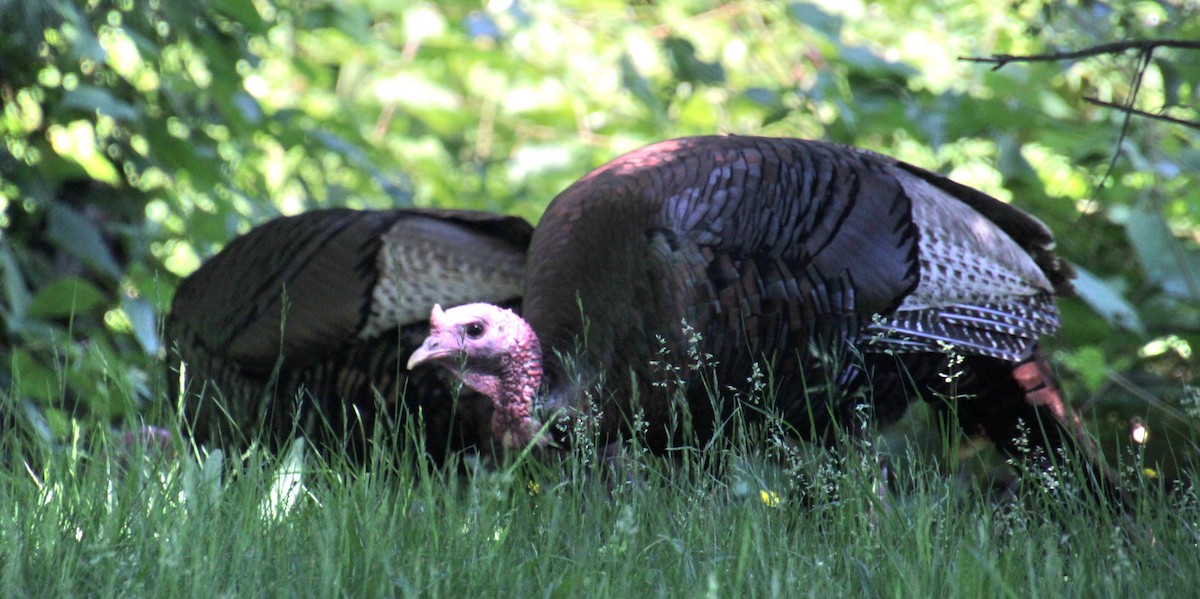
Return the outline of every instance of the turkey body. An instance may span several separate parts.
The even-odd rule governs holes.
[[[711,436],[758,384],[766,387],[762,400],[800,437],[824,443],[866,406],[881,423],[898,419],[914,399],[923,398],[956,420],[968,434],[987,436],[1006,452],[1019,453],[1023,442],[1045,450],[1043,458],[1054,461],[1066,450],[1082,456],[1099,478],[1107,476],[1092,454],[1077,417],[1064,402],[1037,340],[1059,327],[1053,296],[1069,290],[1070,267],[1054,256],[1051,232],[1036,218],[987,195],[920,168],[864,150],[807,140],[723,136],[680,139],[658,143],[619,157],[576,182],[552,200],[534,233],[527,259],[522,315],[540,342],[542,390],[528,401],[540,420],[598,412],[602,437],[611,442],[631,432],[633,421],[645,422],[645,443],[654,449]],[[410,365],[483,350],[484,344],[447,349],[459,340],[486,339],[487,315],[474,306],[435,312],[434,332]],[[671,393],[682,392],[689,409],[690,431],[684,431]]]
[[[416,209],[381,211],[327,209],[269,221],[234,240],[179,285],[166,323],[171,397],[182,413],[186,433],[202,445],[244,448],[255,439],[276,447],[297,434],[319,445],[348,451],[353,458],[362,458],[377,426],[387,426],[381,438],[393,440],[410,428],[424,435],[419,444],[437,461],[453,450],[486,446],[491,403],[468,389],[458,395],[443,373],[431,368],[408,372],[402,364],[428,332],[427,314],[435,301],[486,301],[519,306],[524,255],[533,228],[522,219],[468,211]]]

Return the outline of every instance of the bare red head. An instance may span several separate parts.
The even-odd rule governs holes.
[[[489,304],[475,303],[444,310],[434,305],[430,319],[430,333],[420,348],[413,352],[406,366],[410,369],[425,363],[432,363],[447,369],[469,387],[492,399],[495,409],[492,419],[492,431],[505,450],[524,449],[531,441],[543,446],[547,440],[536,436],[542,425],[531,415],[533,402],[542,380],[542,356],[539,342],[531,327],[519,316],[510,310]]]

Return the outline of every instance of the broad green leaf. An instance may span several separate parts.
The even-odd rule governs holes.
[[[1076,294],[1098,314],[1112,325],[1144,335],[1145,330],[1135,308],[1125,300],[1121,293],[1110,284],[1097,277],[1086,269],[1075,264],[1077,277],[1073,282]]]
[[[138,120],[141,115],[132,105],[115,97],[108,89],[92,86],[80,86],[65,93],[62,100],[61,106],[65,108],[82,110],[88,113],[96,112],[120,120],[132,122]]]
[[[44,405],[62,397],[60,373],[50,367],[33,355],[19,347],[14,348],[11,359],[11,375],[21,397],[35,400]]]
[[[1086,346],[1074,352],[1064,352],[1060,358],[1066,365],[1080,377],[1089,393],[1095,393],[1108,379],[1110,368],[1105,354],[1096,346]]]
[[[1181,75],[1180,71],[1174,66],[1173,62],[1160,57],[1156,57],[1153,62],[1157,67],[1163,80],[1163,84],[1164,102],[1165,106],[1176,106],[1180,104],[1181,90],[1186,89],[1188,83]]]
[[[94,271],[115,281],[121,277],[121,269],[96,225],[72,208],[57,202],[50,205],[49,212],[47,237],[56,245],[82,261]]]
[[[797,21],[823,34],[828,38],[834,41],[840,37],[843,24],[843,20],[840,16],[832,15],[813,4],[805,2],[793,2],[788,5],[789,14]]]
[[[30,293],[27,287],[10,244],[6,239],[0,236],[0,266],[0,278],[3,284],[4,296],[5,322],[10,333],[18,328],[27,311],[30,300]]]
[[[34,296],[28,307],[28,316],[45,319],[62,318],[91,313],[107,304],[108,300],[106,294],[89,282],[78,277],[71,276],[58,279],[42,287]]]
[[[103,61],[105,57],[105,53],[99,41],[91,31],[81,28],[72,27],[62,29],[70,32],[69,36],[72,42],[72,56],[78,59],[99,62]]]
[[[147,355],[156,355],[160,345],[155,312],[150,302],[143,299],[126,299],[121,302],[121,307],[127,318],[132,329],[135,338]]]
[[[781,120],[788,116],[790,110],[783,102],[782,95],[779,90],[763,87],[752,87],[742,92],[741,99],[749,101],[763,109],[760,125],[764,127]]]
[[[622,54],[620,61],[621,79],[623,87],[633,94],[650,112],[657,115],[663,111],[662,103],[652,89],[648,81],[643,77],[627,54]]]
[[[706,62],[697,58],[695,46],[688,40],[676,37],[669,37],[664,40],[663,44],[676,79],[684,82],[718,85],[725,81],[725,70],[719,62]]]
[[[882,58],[871,50],[863,47],[849,46],[843,46],[839,57],[862,74],[872,77],[889,77],[901,81],[906,80],[918,73],[915,69],[905,64],[890,62]]]
[[[217,12],[231,18],[255,33],[264,33],[267,28],[266,24],[255,8],[254,3],[250,0],[212,0],[212,8]]]
[[[1125,225],[1129,241],[1135,251],[1144,271],[1149,279],[1174,295],[1200,302],[1197,292],[1200,288],[1200,254],[1186,247],[1171,234],[1159,212],[1151,212],[1141,208],[1136,208],[1130,211]]]
[[[236,107],[238,112],[243,120],[249,125],[256,126],[262,123],[264,116],[260,106],[253,96],[243,92],[239,92],[234,94],[231,100],[232,105]]]

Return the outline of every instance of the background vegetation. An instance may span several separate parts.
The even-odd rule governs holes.
[[[1177,490],[1141,525],[1158,531],[1159,553],[1135,551],[1103,515],[1050,516],[1048,522],[949,509],[942,477],[911,482],[919,509],[863,510],[875,501],[871,467],[830,476],[820,458],[805,462],[802,480],[839,488],[838,501],[789,511],[751,455],[724,483],[651,474],[643,493],[609,494],[595,487],[564,495],[538,476],[503,471],[460,488],[433,475],[393,472],[397,486],[326,463],[300,502],[294,459],[243,472],[239,485],[223,485],[221,458],[114,478],[123,461],[77,470],[76,449],[104,454],[104,443],[80,443],[86,433],[148,420],[168,424],[158,330],[176,284],[235,235],[271,217],[318,207],[454,206],[521,214],[533,221],[558,190],[623,151],[665,138],[719,132],[822,138],[876,149],[974,185],[1040,216],[1057,232],[1061,253],[1078,268],[1077,297],[1062,300],[1064,331],[1048,344],[1069,392],[1112,456],[1143,470],[1148,484],[1179,479],[1196,456],[1200,422],[1200,134],[1194,126],[1126,115],[1103,102],[1200,122],[1200,50],[1162,47],[1143,62],[1135,51],[992,68],[959,57],[1052,52],[1129,39],[1200,40],[1200,6],[1193,0],[1102,2],[1096,0],[716,2],[290,0],[0,0],[0,316],[0,435],[52,450],[43,468],[13,460],[0,482],[0,583],[35,593],[301,595],[328,588],[335,594],[630,594],[641,591],[769,594],[990,595],[1168,595],[1195,591],[1198,503],[1193,492]],[[1139,423],[1151,431],[1142,446],[1130,440]]]
[[[959,57],[1074,50],[1123,39],[1200,39],[1200,7],[1193,1],[849,2],[437,2],[213,0],[185,3],[166,0],[0,0],[0,169],[0,314],[0,390],[10,426],[56,444],[76,437],[79,423],[120,423],[162,407],[159,324],[177,282],[235,235],[271,217],[318,207],[456,206],[515,213],[535,221],[546,202],[575,178],[622,152],[666,137],[721,132],[821,138],[874,148],[975,185],[1041,216],[1057,233],[1062,254],[1079,269],[1078,297],[1062,301],[1066,325],[1052,345],[1071,397],[1095,423],[1111,452],[1127,444],[1133,421],[1150,427],[1146,450],[1171,473],[1192,450],[1200,417],[1194,350],[1200,349],[1200,151],[1196,127],[1134,117],[1088,98],[1199,121],[1200,50],[1158,48],[1144,65],[1136,51],[1050,62],[1009,64],[998,70]]]

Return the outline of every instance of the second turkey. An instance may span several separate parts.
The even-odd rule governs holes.
[[[419,447],[437,463],[459,450],[490,452],[490,401],[467,389],[462,393],[438,369],[428,368],[409,373],[404,362],[427,334],[429,308],[439,301],[488,301],[518,309],[526,248],[533,228],[522,219],[474,211],[427,209],[370,210],[324,209],[272,220],[233,240],[179,285],[166,321],[171,399],[179,404],[185,434],[202,446],[243,449],[257,442],[277,450],[296,435],[357,461],[366,457],[377,439],[393,454]]]

